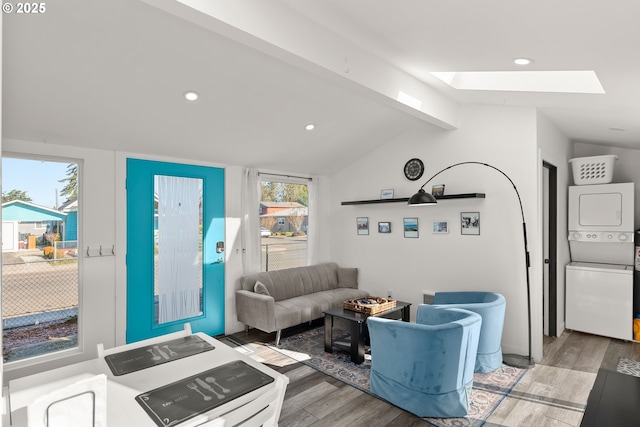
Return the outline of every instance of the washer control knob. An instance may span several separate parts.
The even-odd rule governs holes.
[[[613,237],[612,233],[611,235],[610,233],[607,237],[608,239],[612,239]]]
[[[629,238],[630,237],[626,234],[624,233],[620,233],[622,234],[619,234],[619,240],[623,241],[627,241]]]
[[[581,233],[577,232],[575,232],[572,234],[572,238],[575,240],[580,240],[581,238]]]

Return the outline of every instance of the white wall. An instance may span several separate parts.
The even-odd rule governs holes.
[[[570,255],[567,237],[567,210],[568,190],[570,169],[568,161],[571,157],[572,145],[568,138],[558,131],[556,127],[552,124],[542,115],[538,114],[537,127],[537,137],[540,156],[539,189],[539,218],[541,222],[543,213],[542,192],[542,162],[546,161],[556,167],[557,177],[557,232],[556,236],[557,246],[557,273],[556,277],[557,287],[556,299],[557,303],[557,335],[561,335],[565,328],[565,267],[570,261]],[[539,242],[538,253],[543,254],[543,243],[542,238]]]
[[[461,109],[461,125],[457,131],[444,131],[425,126],[408,130],[405,134],[363,157],[357,162],[332,176],[330,185],[331,258],[343,266],[356,266],[360,269],[359,284],[374,295],[385,296],[388,289],[392,289],[394,298],[413,303],[412,312],[422,300],[422,290],[490,290],[503,293],[508,301],[502,349],[508,353],[528,354],[526,285],[521,213],[513,187],[501,174],[485,166],[465,165],[446,171],[427,185],[446,184],[445,194],[486,192],[486,199],[443,200],[433,207],[409,207],[402,203],[392,204],[341,206],[341,201],[379,198],[380,190],[394,188],[396,197],[409,197],[434,173],[454,163],[465,161],[479,161],[488,163],[504,171],[516,184],[522,199],[532,263],[531,272],[540,269],[538,211],[538,163],[535,110],[526,108],[466,106]],[[459,214],[463,211],[479,211],[481,218],[481,236],[460,235]],[[405,180],[402,166],[412,157],[422,158],[427,168],[424,176],[416,182]],[[403,238],[402,217],[419,217],[419,239]],[[542,355],[542,321],[539,315],[538,325],[534,325],[533,355],[539,361]],[[368,236],[356,236],[356,217],[368,216],[372,227]],[[445,235],[431,233],[431,227],[434,220],[449,221],[450,232]],[[391,221],[392,234],[378,234],[377,226],[378,221]],[[539,280],[532,284],[532,300],[541,300],[541,286]]]
[[[636,191],[635,196],[635,225],[634,230],[640,228],[640,166],[640,150],[611,147],[589,143],[580,142],[576,142],[573,147],[573,157],[582,157],[614,154],[620,157],[614,164],[613,182],[619,183],[626,182],[634,182]],[[573,185],[573,179],[571,174],[571,185]]]

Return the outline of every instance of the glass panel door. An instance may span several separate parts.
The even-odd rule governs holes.
[[[155,183],[157,227],[154,231],[157,252],[154,258],[155,269],[154,296],[158,309],[154,321],[158,324],[187,319],[202,315],[201,293],[202,289],[202,234],[201,219],[202,179],[159,175],[155,175]]]
[[[194,331],[201,331],[214,336],[224,333],[224,169],[133,159],[127,159],[127,343],[181,330],[184,322],[190,322]]]

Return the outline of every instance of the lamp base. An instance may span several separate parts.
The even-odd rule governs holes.
[[[515,354],[503,354],[503,361],[506,365],[523,369],[527,369],[532,368],[536,365],[532,357],[519,355]]]

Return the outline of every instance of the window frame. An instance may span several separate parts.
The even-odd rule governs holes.
[[[3,372],[7,372],[18,371],[25,368],[30,368],[38,366],[45,366],[52,362],[82,354],[86,351],[85,346],[85,341],[83,332],[85,328],[85,320],[83,304],[83,264],[82,225],[82,183],[84,179],[84,159],[72,157],[12,151],[6,150],[1,153],[2,159],[9,158],[32,161],[51,162],[77,165],[77,208],[78,212],[77,221],[77,242],[78,249],[77,268],[78,297],[77,318],[77,342],[75,347],[33,356],[9,362],[4,362],[4,357],[1,359]],[[2,284],[1,275],[0,273],[0,285]],[[0,345],[0,350],[3,350],[3,345]],[[3,312],[0,308],[0,316]],[[0,298],[3,298],[1,291]]]

